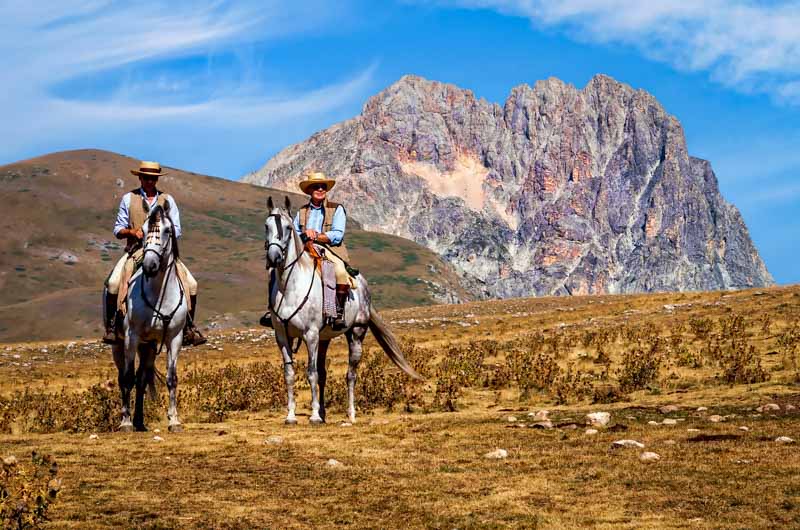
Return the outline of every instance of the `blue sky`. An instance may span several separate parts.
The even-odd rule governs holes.
[[[280,149],[334,123],[356,115],[368,97],[409,73],[456,84],[494,102],[502,103],[513,86],[554,76],[581,87],[598,72],[654,94],[684,125],[690,154],[711,160],[725,197],[739,208],[768,267],[779,283],[800,283],[800,268],[795,266],[800,245],[800,25],[800,1],[708,0],[703,2],[620,0],[470,0],[334,1],[223,0],[163,1],[62,0],[58,3],[0,0],[0,108],[5,124],[0,133],[0,164],[63,149],[96,147],[199,172],[235,179],[257,168]]]

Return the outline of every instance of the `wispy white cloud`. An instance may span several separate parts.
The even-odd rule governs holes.
[[[638,0],[433,0],[435,4],[491,9],[510,15],[529,18],[536,26],[561,29],[577,40],[606,43],[620,43],[636,47],[649,57],[668,63],[679,69],[695,71],[708,71],[716,82],[747,92],[769,93],[777,100],[800,105],[800,5],[798,1],[705,0],[701,1],[671,0],[646,1]]]
[[[93,144],[75,145],[80,137],[89,141],[99,133],[118,135],[146,124],[152,130],[180,131],[179,122],[194,129],[189,136],[245,128],[249,132],[291,119],[311,121],[344,105],[360,102],[370,86],[374,64],[320,87],[291,92],[292,80],[267,78],[256,61],[241,61],[236,67],[209,71],[202,75],[171,67],[173,61],[223,53],[238,54],[249,46],[314,31],[324,31],[348,16],[348,1],[332,5],[324,0],[289,2],[281,0],[248,0],[233,2],[222,0],[141,0],[133,3],[108,0],[60,0],[52,3],[11,0],[0,0],[0,82],[4,88],[0,96],[0,115],[16,128],[6,128],[0,139],[0,163],[9,162],[29,152],[32,145],[48,145],[46,138],[54,138],[54,143],[89,147]],[[104,77],[104,86],[98,91],[62,90],[64,84],[94,77]]]

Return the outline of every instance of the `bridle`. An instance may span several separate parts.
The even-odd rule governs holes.
[[[156,355],[160,355],[165,343],[167,329],[171,321],[183,302],[185,295],[182,283],[178,278],[178,284],[180,295],[178,302],[173,310],[168,315],[162,312],[164,298],[163,293],[159,298],[157,306],[148,299],[143,285],[150,277],[143,271],[144,281],[140,282],[141,295],[147,307],[153,311],[155,318],[163,322],[160,345]],[[143,256],[150,252],[154,253],[159,261],[159,271],[163,265],[163,247],[161,241],[161,224],[159,218],[153,225],[149,225],[145,242]],[[168,214],[163,210],[159,213],[168,220],[171,227],[169,241],[170,258],[164,278],[163,284],[167,284],[171,274],[177,274],[177,260],[174,252],[177,247],[177,237],[174,232],[174,224]],[[156,250],[148,245],[157,244],[162,251]]]
[[[283,326],[288,338],[288,327],[289,321],[297,315],[307,302],[314,284],[314,280],[317,275],[315,271],[312,271],[312,277],[309,288],[302,301],[288,318],[281,318],[278,311],[286,298],[284,295],[277,307],[273,307],[272,302],[272,297],[268,295],[268,304],[272,315],[276,316]],[[290,264],[281,266],[275,266],[287,273],[282,292],[284,292],[292,274],[293,274],[295,266],[306,251],[306,247],[303,245],[297,256]],[[276,228],[279,241],[283,242],[284,232],[282,223],[283,215],[280,213],[268,214],[267,220],[271,218],[275,221]],[[268,268],[271,268],[268,252],[271,247],[275,246],[279,248],[284,259],[288,248],[278,243],[265,241],[266,260]],[[303,339],[298,337],[297,346],[293,349],[296,354]],[[294,237],[294,233],[290,233],[290,237]]]

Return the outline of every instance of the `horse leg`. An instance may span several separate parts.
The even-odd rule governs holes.
[[[309,330],[304,337],[308,351],[308,361],[307,378],[311,389],[312,401],[311,405],[312,409],[309,421],[313,424],[322,424],[324,421],[320,415],[320,411],[318,387],[318,373],[317,364],[319,340],[319,336],[317,330]]]
[[[179,352],[182,345],[183,334],[179,331],[169,342],[167,360],[167,386],[169,393],[168,422],[168,428],[170,432],[182,432],[183,428],[178,416],[177,401],[177,387],[178,383],[177,366]]]
[[[150,344],[140,344],[138,349],[139,359],[139,363],[135,378],[136,386],[136,393],[133,425],[136,431],[145,431],[147,430],[144,424],[144,399],[145,389],[148,383],[148,379],[153,370],[155,359],[155,354]]]
[[[355,404],[355,396],[354,392],[357,375],[357,370],[362,354],[362,343],[365,337],[367,330],[367,326],[355,326],[350,330],[346,334],[349,349],[348,370],[346,378],[348,391],[348,417],[351,423],[355,422],[355,415],[356,411]]]
[[[327,377],[326,355],[330,342],[329,340],[319,340],[317,361],[318,375],[319,394],[320,412],[320,416],[324,422],[326,419],[325,394],[325,388]]]
[[[125,337],[124,350],[119,356],[115,355],[115,359],[120,356],[118,363],[118,383],[120,388],[122,405],[122,419],[119,429],[123,432],[132,432],[134,427],[131,421],[130,412],[130,395],[135,383],[135,359],[139,341],[132,333],[128,332]]]
[[[294,393],[294,382],[295,374],[293,362],[293,356],[289,339],[283,326],[276,326],[275,335],[282,356],[284,371],[284,375],[288,396],[288,412],[284,423],[288,425],[293,425],[297,423],[295,412],[296,405]]]

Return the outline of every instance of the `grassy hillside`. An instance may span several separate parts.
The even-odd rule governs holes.
[[[100,307],[102,283],[122,250],[123,243],[114,238],[111,231],[121,195],[138,185],[138,179],[128,171],[139,166],[136,159],[94,149],[57,153],[0,167],[0,192],[4,200],[0,242],[0,341],[13,341],[92,337],[100,332]],[[160,188],[174,195],[180,208],[184,230],[181,253],[200,283],[200,323],[223,327],[254,324],[265,306],[266,279],[263,256],[263,226],[266,196],[273,194],[283,200],[283,192],[169,168],[170,174],[160,179]],[[453,273],[432,252],[401,238],[350,229],[347,236],[355,264],[371,282],[375,301],[379,307],[401,307],[434,303],[432,281],[464,298]],[[295,206],[304,203],[304,196],[292,195]]]

